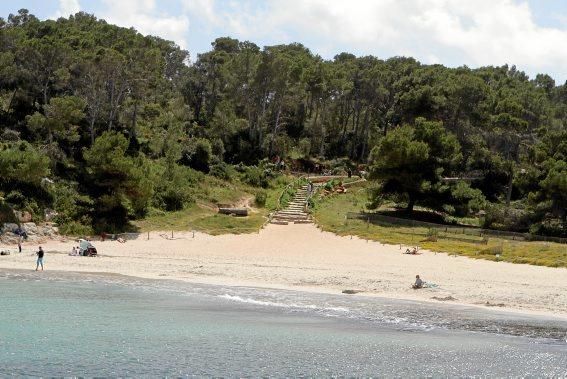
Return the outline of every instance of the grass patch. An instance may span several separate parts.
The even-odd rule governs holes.
[[[367,239],[392,244],[417,245],[424,249],[456,255],[461,255],[473,258],[554,267],[567,267],[567,246],[561,244],[541,242],[513,241],[489,237],[488,244],[483,244],[482,238],[464,234],[457,234],[438,232],[436,241],[425,241],[431,233],[428,228],[420,227],[410,227],[395,225],[379,225],[359,220],[346,220],[346,213],[364,211],[367,200],[365,185],[354,186],[345,194],[335,194],[315,201],[315,208],[313,214],[317,224],[324,230],[341,235],[354,235]]]
[[[257,232],[265,222],[268,214],[276,208],[278,199],[283,189],[292,179],[288,177],[278,177],[271,182],[269,189],[259,189],[237,181],[230,182],[210,176],[206,176],[195,190],[195,196],[196,202],[182,210],[174,212],[165,212],[152,209],[144,219],[133,221],[134,228],[140,232],[160,230],[167,231],[179,231],[196,230],[216,235],[229,233],[236,234]],[[261,191],[266,194],[265,206],[257,209],[246,217],[236,217],[228,215],[221,215],[217,213],[217,204],[235,204],[247,198],[253,207],[256,194]]]

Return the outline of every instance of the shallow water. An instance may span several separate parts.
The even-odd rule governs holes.
[[[80,274],[14,272],[0,272],[0,376],[203,376],[294,376],[385,375],[409,376],[445,375],[538,376],[567,376],[567,323],[559,319],[533,317],[472,308],[340,295],[331,295],[237,287],[195,285],[181,282],[141,280],[117,276],[101,276]]]

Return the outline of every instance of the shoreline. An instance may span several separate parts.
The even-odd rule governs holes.
[[[426,251],[417,256],[402,255],[398,245],[387,245],[350,236],[343,237],[317,229],[314,225],[270,226],[255,234],[210,236],[202,233],[178,232],[175,239],[160,238],[161,232],[152,232],[150,240],[146,240],[146,236],[122,244],[115,241],[93,242],[99,251],[99,257],[93,258],[68,256],[66,252],[76,243],[72,241],[49,241],[42,244],[47,252],[45,262],[46,271],[120,275],[127,277],[158,280],[175,280],[197,284],[274,289],[340,295],[344,289],[361,291],[350,296],[373,297],[472,307],[487,310],[503,311],[520,314],[567,318],[567,269],[485,261]],[[0,257],[0,269],[35,270],[35,259],[30,253],[37,245],[24,244],[25,252]],[[409,287],[415,274],[419,274],[427,281],[437,284],[436,288],[413,290]],[[432,297],[449,299],[443,302]]]
[[[271,290],[321,295],[333,295],[339,297],[358,299],[364,298],[416,303],[431,306],[439,306],[445,308],[455,308],[472,309],[494,315],[524,316],[562,322],[567,322],[567,314],[560,314],[542,311],[507,307],[489,306],[482,304],[466,303],[454,301],[443,301],[414,297],[402,297],[395,295],[385,295],[374,293],[359,292],[355,294],[344,294],[331,288],[267,285],[263,283],[254,283],[242,281],[225,282],[220,279],[216,280],[202,281],[190,279],[169,278],[165,277],[135,276],[112,272],[56,270],[51,270],[44,273],[67,276],[76,275],[70,278],[55,278],[62,279],[78,280],[81,275],[89,275],[96,279],[115,278],[122,278],[126,280],[141,280],[154,282],[179,283],[204,286],[237,288],[257,290]],[[35,269],[30,270],[22,269],[3,269],[7,272],[14,274],[32,274],[36,273]],[[123,283],[111,282],[111,283],[119,286]],[[36,275],[42,275],[41,270]]]

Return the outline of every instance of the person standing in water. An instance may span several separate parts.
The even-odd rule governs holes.
[[[43,263],[44,251],[40,245],[38,253],[37,251],[36,254],[37,256],[36,269],[34,270],[38,271],[39,266],[41,265],[41,269],[43,272],[44,268]]]

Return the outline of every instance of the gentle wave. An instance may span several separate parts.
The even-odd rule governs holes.
[[[270,301],[258,300],[251,298],[244,298],[237,295],[223,294],[216,297],[233,301],[250,304],[266,306],[282,308],[298,309],[315,310],[327,311],[344,312],[344,313],[349,312],[349,308],[339,307],[320,307],[314,304],[308,304],[286,303]]]

